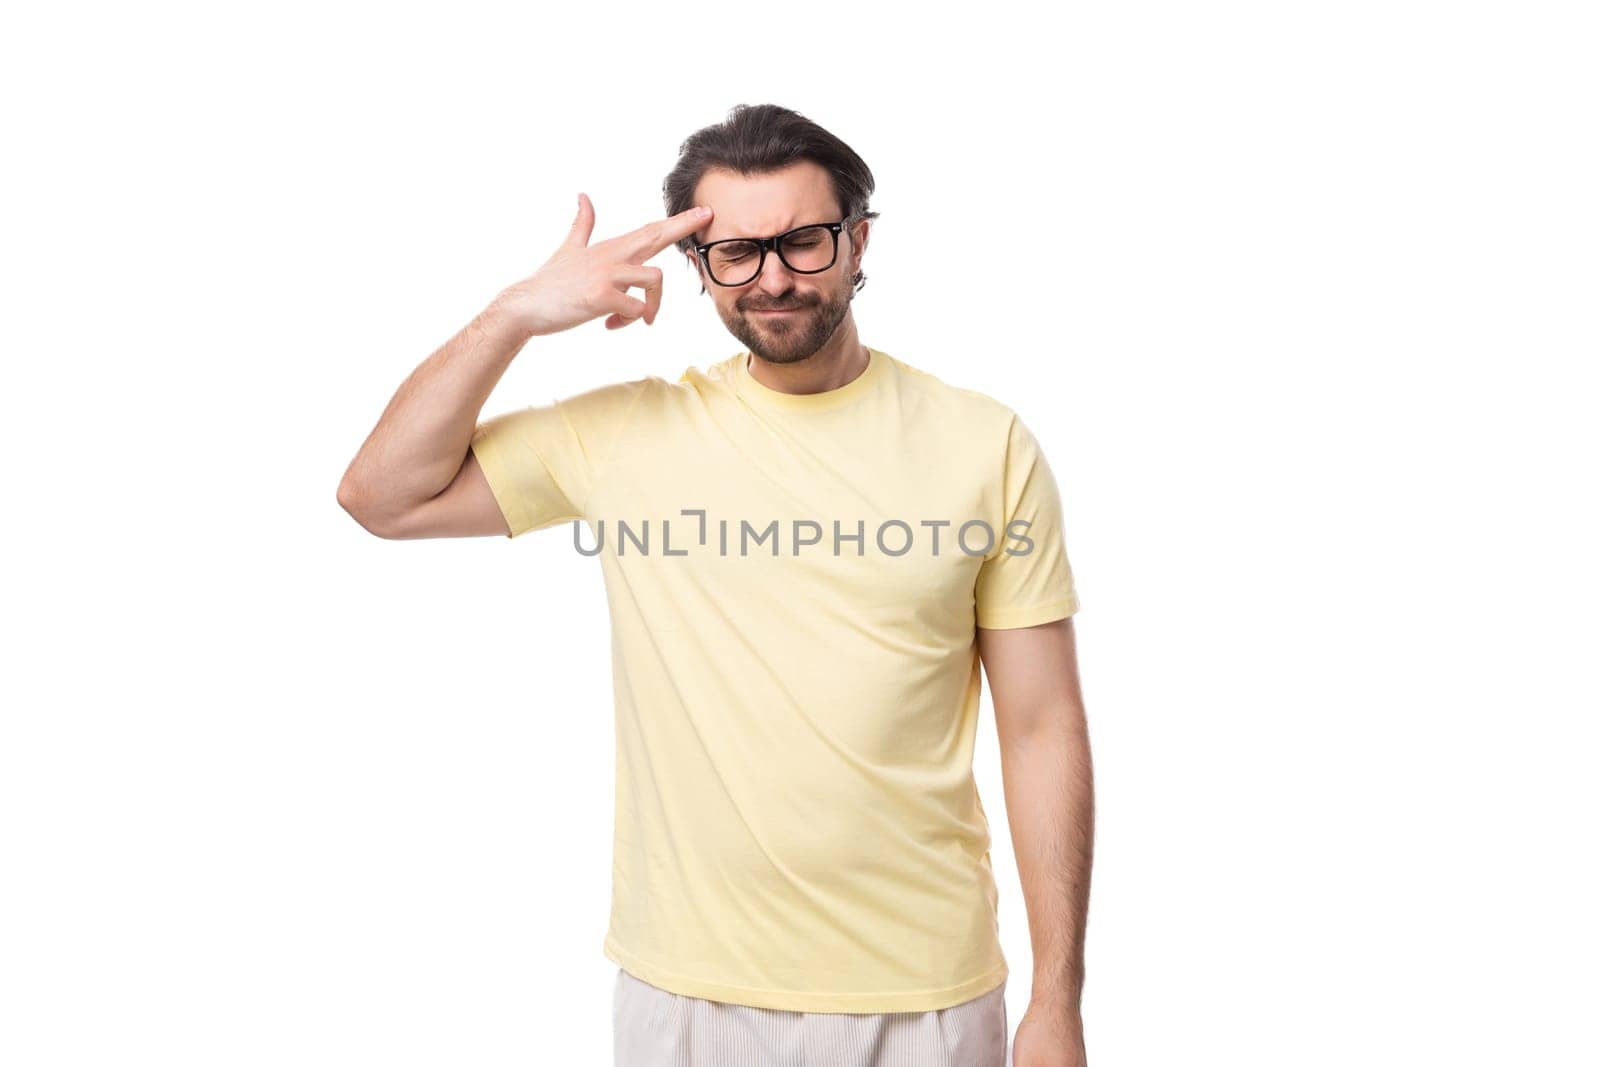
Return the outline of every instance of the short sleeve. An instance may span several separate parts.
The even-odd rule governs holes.
[[[1036,439],[1018,416],[1012,415],[1002,475],[1005,527],[996,531],[996,547],[980,566],[975,588],[976,624],[983,629],[1002,629],[1032,626],[1074,615],[1079,605],[1064,539],[1061,501],[1055,477]]]
[[[469,445],[506,520],[511,537],[566,521],[583,518],[590,494],[650,379],[606,385],[545,404],[502,413],[477,424]]]

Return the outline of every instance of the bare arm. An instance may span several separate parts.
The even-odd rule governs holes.
[[[1083,1063],[1081,996],[1084,977],[1084,943],[1092,862],[1094,817],[1092,763],[1077,662],[1072,618],[1029,627],[978,630],[978,647],[993,695],[1009,821],[1027,910],[1033,954],[1032,997],[1015,1041],[1016,1065]]]
[[[405,379],[345,472],[338,489],[337,502],[366,529],[380,537],[397,538],[507,535],[510,530],[469,447],[486,399],[528,339],[571,328],[609,311],[606,328],[618,329],[640,318],[652,324],[660,306],[662,277],[661,269],[642,265],[646,259],[709,222],[709,216],[692,209],[590,246],[595,214],[587,197],[580,194],[578,215],[562,245],[535,274],[507,289]],[[645,289],[643,301],[626,294],[630,285]]]
[[[338,501],[363,527],[380,536],[394,538],[507,534],[507,524],[468,449],[483,403],[532,334],[497,300],[423,362],[402,383],[347,470],[339,486]]]

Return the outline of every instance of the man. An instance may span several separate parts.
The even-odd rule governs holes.
[[[860,342],[851,307],[870,228],[871,171],[848,146],[792,110],[744,106],[687,140],[664,186],[669,217],[593,245],[594,208],[581,193],[570,235],[536,274],[508,288],[403,383],[342,480],[337,499],[366,529],[387,539],[519,534],[584,519],[603,568],[612,620],[618,756],[612,912],[602,951],[616,965],[614,1050],[620,1065],[1000,1065],[1006,1062],[1005,962],[998,942],[989,830],[970,767],[983,669],[992,686],[1007,802],[1034,950],[1032,995],[1012,1047],[1015,1067],[1079,1067],[1085,1060],[1079,1004],[1092,842],[1092,775],[1071,620],[1079,605],[1062,539],[1059,491],[1037,441],[1011,409]],[[663,273],[645,262],[673,243],[684,253],[727,328],[748,350],[670,382],[652,375],[477,421],[492,387],[525,344],[600,317],[611,330],[658,315]]]

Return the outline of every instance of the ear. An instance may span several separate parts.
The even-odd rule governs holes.
[[[852,248],[855,259],[855,269],[860,269],[860,259],[868,245],[872,220],[864,218],[858,220],[856,225],[850,229]]]

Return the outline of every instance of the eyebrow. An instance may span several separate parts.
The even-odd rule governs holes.
[[[802,223],[791,221],[791,223],[772,233],[756,235],[748,234],[733,234],[725,237],[707,238],[698,243],[706,244],[722,240],[755,239],[779,235],[804,226],[826,224],[822,222]]]

